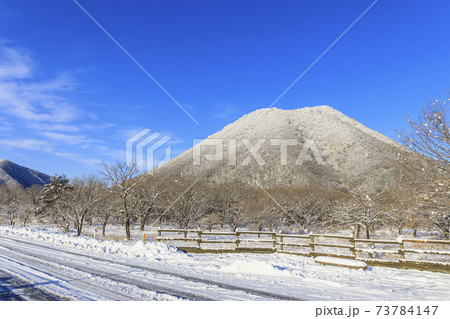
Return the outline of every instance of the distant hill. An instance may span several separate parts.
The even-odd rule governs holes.
[[[164,164],[153,172],[165,177],[185,176],[189,175],[220,182],[233,181],[249,184],[257,183],[266,187],[285,186],[302,186],[313,185],[335,187],[369,183],[375,185],[390,184],[394,186],[404,183],[404,178],[410,179],[409,173],[402,169],[400,154],[409,153],[404,147],[387,137],[371,129],[328,106],[318,106],[292,110],[285,110],[274,108],[258,110],[244,116],[198,144],[201,161],[200,165],[194,165],[195,149],[191,149]],[[302,147],[308,141],[313,142],[322,156],[324,165],[319,165],[314,161],[306,161],[300,165],[294,164]],[[252,156],[245,160],[249,155],[248,145],[244,145],[244,139],[250,140],[253,146],[260,140],[259,153],[266,163],[258,165]],[[283,164],[280,160],[280,147],[269,144],[281,140],[291,139],[298,144],[287,147],[287,162]],[[214,146],[209,146],[213,140],[223,141],[223,160],[205,160],[205,154],[214,154]],[[234,141],[233,151],[236,155],[231,154],[229,139]],[[229,165],[230,154],[236,158],[235,164]],[[307,153],[312,155],[310,149]]]
[[[9,186],[18,186],[29,187],[33,185],[42,185],[50,183],[50,176],[46,174],[40,172],[14,163],[5,159],[0,159],[0,185],[5,184]]]

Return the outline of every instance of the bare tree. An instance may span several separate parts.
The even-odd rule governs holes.
[[[384,211],[380,209],[381,203],[387,196],[387,192],[379,190],[378,191],[372,190],[373,188],[368,185],[364,185],[367,186],[349,190],[350,199],[346,201],[342,201],[336,208],[334,214],[334,220],[342,224],[346,224],[355,228],[355,237],[359,238],[361,227],[365,230],[366,239],[370,239],[370,234],[376,226],[382,225],[385,222],[386,216]]]
[[[327,219],[325,219],[328,212],[325,198],[317,194],[313,193],[311,194],[304,194],[299,196],[296,202],[295,210],[293,210],[296,224],[297,223],[301,226],[303,230],[308,230],[314,227],[316,227],[323,223]]]
[[[221,183],[209,188],[209,192],[211,194],[210,205],[212,205],[212,209],[220,218],[223,223],[229,225],[232,231],[236,231],[239,226],[245,222],[244,202],[248,199],[249,194],[248,189],[236,183],[226,182],[228,183]]]
[[[39,185],[34,185],[22,190],[20,196],[18,200],[19,206],[18,216],[21,221],[23,226],[26,226],[29,221],[35,217],[42,215],[43,211],[42,204],[40,201],[40,199],[43,193],[43,188]]]
[[[378,209],[381,210],[386,217],[385,222],[393,228],[393,232],[399,235],[402,235],[405,228],[409,227],[413,232],[413,236],[416,237],[419,229],[423,229],[423,230],[431,228],[429,213],[424,209],[420,194],[417,192],[416,183],[407,183],[409,184],[399,185],[394,188],[386,190],[385,195],[382,200],[377,202]]]
[[[84,223],[89,216],[89,215],[93,213],[95,205],[97,204],[106,188],[105,184],[99,180],[98,176],[92,175],[82,177],[77,177],[72,180],[71,187],[66,189],[66,190],[62,195],[60,199],[64,210],[63,211],[67,219],[72,221],[77,231],[77,236],[81,235]]]
[[[215,213],[213,213],[209,212],[208,214],[199,220],[199,224],[202,226],[206,226],[206,228],[210,231],[212,231],[214,226],[220,224],[220,216]]]
[[[20,195],[23,191],[23,188],[19,187],[9,187],[6,185],[0,185],[0,210],[6,218],[10,226],[15,226],[18,216],[19,209]]]
[[[417,120],[415,121],[407,116],[407,118],[410,128],[409,132],[402,131],[397,135],[403,144],[418,154],[433,158],[444,164],[444,168],[448,170],[450,165],[450,123],[447,117],[449,108],[448,103],[445,101],[434,100],[426,105],[420,112]]]
[[[278,230],[283,223],[285,219],[285,214],[275,201],[266,194],[261,190],[253,190],[249,200],[243,203],[245,211],[245,219],[247,224],[251,227],[258,231],[262,231],[266,229],[270,231],[274,231]]]
[[[313,187],[280,187],[266,191],[271,194],[272,200],[276,202],[281,208],[280,212],[284,217],[284,219],[289,227],[293,225],[299,226],[303,232],[307,232],[308,230],[321,224],[325,221],[325,216],[328,212],[327,199],[324,195],[324,190],[320,190]]]
[[[134,199],[137,203],[136,209],[137,213],[140,223],[140,231],[144,231],[144,228],[150,216],[156,211],[158,202],[161,198],[161,188],[157,182],[148,175],[136,188],[135,192],[133,194]]]
[[[102,236],[106,236],[106,228],[108,224],[113,217],[118,215],[118,211],[121,203],[117,197],[108,191],[104,191],[101,195],[98,202],[94,205],[93,209],[95,218],[102,226]]]
[[[126,236],[128,240],[131,238],[130,223],[138,202],[133,198],[133,194],[138,186],[145,177],[145,173],[138,176],[139,171],[135,163],[128,165],[125,163],[117,161],[115,164],[107,164],[103,162],[102,165],[103,170],[101,173],[110,185],[109,190],[121,200],[121,209],[120,211],[125,221],[125,228]]]
[[[428,103],[420,112],[417,120],[413,120],[409,117],[407,117],[410,128],[409,132],[403,131],[399,132],[398,137],[403,144],[424,160],[413,168],[417,173],[417,178],[421,184],[417,186],[417,191],[421,194],[422,208],[429,212],[430,222],[442,233],[445,238],[449,238],[450,226],[450,125],[448,117],[449,108],[448,101],[435,100]]]
[[[165,210],[168,214],[170,221],[180,228],[185,229],[197,225],[200,219],[206,215],[207,211],[207,198],[205,189],[195,180],[189,178],[168,182],[164,185],[167,191],[164,195],[165,205]]]

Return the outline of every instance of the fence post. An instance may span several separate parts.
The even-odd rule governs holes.
[[[273,249],[276,250],[276,243],[277,245],[276,237],[276,233],[274,233],[276,232],[272,233]]]
[[[315,255],[311,253],[315,251],[314,241],[314,237],[311,233],[311,235],[309,235],[311,243],[310,241],[311,252],[310,250],[310,255],[314,256]]]
[[[403,261],[405,258],[404,245],[403,238],[399,244],[399,251],[400,257]]]
[[[162,231],[159,229],[157,230],[158,234],[157,239],[158,241],[161,240],[162,235]]]
[[[351,241],[353,245],[352,252],[353,257],[356,259],[356,243],[355,238],[349,240]]]
[[[281,252],[282,250],[283,252],[284,248],[283,238],[285,238],[281,235],[279,235],[280,247]]]
[[[202,232],[200,229],[198,232],[197,230],[197,234],[198,238],[197,240],[198,248],[202,249],[201,248],[202,237],[201,239]]]
[[[240,233],[236,231],[235,233],[236,235],[236,248],[239,248],[240,241],[239,237],[240,239]]]

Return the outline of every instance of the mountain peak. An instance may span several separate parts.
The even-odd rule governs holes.
[[[326,105],[322,105],[318,106],[305,107],[301,108],[293,109],[288,110],[275,107],[265,108],[261,108],[254,111],[247,115],[256,114],[271,112],[297,112],[302,111],[300,112],[317,111],[329,111],[340,112],[330,106]]]
[[[0,159],[0,185],[3,184],[14,187],[16,186],[29,187],[33,185],[42,185],[46,184],[50,182],[50,176],[46,174],[40,172],[23,166],[21,166],[6,159]]]
[[[284,185],[326,184],[331,185],[368,182],[381,183],[397,173],[398,165],[398,153],[403,150],[402,146],[384,135],[372,130],[328,105],[285,110],[277,108],[265,108],[256,110],[240,118],[198,144],[196,153],[191,149],[164,164],[159,173],[205,176],[209,179],[218,181],[231,180],[247,183],[257,182],[265,186]],[[305,143],[309,148],[313,143],[315,148],[321,155],[324,165],[309,161],[299,165],[297,160]],[[207,160],[203,154],[214,154],[212,144],[221,142],[223,151],[219,154],[221,158],[217,160]],[[253,151],[258,153],[264,160],[262,165],[258,164],[255,157],[250,152],[249,145],[255,145],[259,145]],[[286,159],[281,164],[281,142],[286,143],[285,155]],[[193,164],[193,155],[201,159]],[[229,161],[231,156],[237,159]]]

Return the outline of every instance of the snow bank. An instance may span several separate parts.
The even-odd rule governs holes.
[[[63,233],[58,232],[54,233],[31,228],[17,228],[6,226],[0,226],[0,234],[15,236],[37,240],[61,246],[71,247],[86,250],[103,253],[114,256],[115,255],[122,257],[133,258],[141,258],[153,261],[169,260],[176,259],[176,260],[188,258],[186,254],[177,250],[175,247],[161,243],[153,242],[149,243],[137,242],[128,242],[106,241],[80,236],[76,237]]]
[[[367,269],[367,265],[365,262],[358,260],[349,259],[341,258],[337,258],[322,256],[318,257],[316,257],[315,260],[316,262],[321,263],[333,265],[351,267]]]
[[[290,272],[282,268],[272,266],[268,263],[264,262],[252,261],[239,261],[241,262],[236,262],[230,265],[222,266],[219,271],[230,273],[248,274],[268,276],[285,277],[293,276]]]

